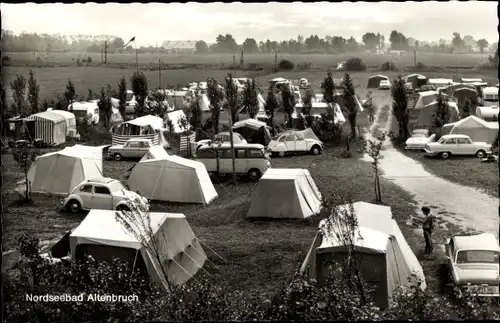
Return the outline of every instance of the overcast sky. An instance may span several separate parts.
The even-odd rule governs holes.
[[[486,38],[490,43],[498,41],[498,33],[497,2],[472,1],[462,2],[426,2],[332,3],[321,2],[313,3],[272,3],[234,4],[220,3],[200,4],[196,3],[180,4],[97,4],[93,3],[81,4],[1,4],[2,29],[11,30],[15,33],[27,32],[73,34],[107,34],[122,37],[126,42],[134,35],[139,46],[160,44],[165,40],[204,40],[210,43],[215,41],[216,35],[231,33],[240,44],[246,38],[281,40],[296,39],[298,34],[305,35],[316,34],[322,37],[327,35],[348,37],[353,36],[359,41],[364,33],[370,31],[383,33],[388,41],[390,32],[395,29],[410,37],[422,40],[452,39],[452,32],[459,32],[462,36],[470,35],[477,39]]]

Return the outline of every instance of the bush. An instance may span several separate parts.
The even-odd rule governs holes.
[[[381,66],[381,71],[393,71],[397,70],[397,69],[393,62],[384,62]]]
[[[345,70],[350,71],[365,71],[366,69],[366,65],[363,61],[363,60],[359,58],[354,57],[348,59],[345,64]]]
[[[418,62],[415,67],[418,69],[424,69],[426,68],[425,64],[421,63],[423,62]]]
[[[311,68],[312,64],[309,62],[305,62],[297,64],[297,68],[300,70],[307,70]]]
[[[87,58],[87,63],[92,63],[92,58],[93,57],[89,56]]]
[[[280,59],[279,66],[278,64],[280,70],[293,70],[294,68],[294,63],[288,60],[284,59],[282,59],[281,61]]]

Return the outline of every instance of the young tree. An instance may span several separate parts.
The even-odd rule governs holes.
[[[44,112],[42,111],[47,111],[50,106],[49,107],[49,102],[45,99],[44,99],[41,105],[41,111]],[[53,104],[52,106],[54,106]]]
[[[189,109],[190,111],[190,115],[189,122],[190,124],[193,128],[196,133],[196,138],[198,138],[202,125],[203,113],[200,104],[199,99],[200,101],[200,94],[198,90],[197,89],[193,95],[193,99],[190,103]]]
[[[92,89],[88,89],[87,97],[86,100],[89,101],[93,100],[97,97],[96,96],[93,91]]]
[[[257,114],[258,110],[258,92],[256,84],[255,79],[250,80],[252,81],[248,80],[247,81],[246,85],[243,91],[243,105],[246,109],[248,114],[249,114],[250,118],[254,118]]]
[[[123,76],[120,80],[118,84],[118,90],[119,110],[123,120],[126,120],[126,112],[127,92],[127,81],[125,77]]]
[[[136,98],[137,103],[135,109],[136,117],[140,117],[145,115],[145,101],[148,95],[148,82],[147,78],[144,73],[140,72],[134,74],[131,79],[132,89]]]
[[[24,175],[25,185],[25,192],[24,201],[31,201],[31,183],[28,178],[28,174],[30,167],[32,163],[35,159],[36,155],[33,149],[30,145],[27,144],[20,147],[16,147],[14,153],[14,158],[17,162],[20,168]]]
[[[273,136],[275,131],[274,124],[274,116],[276,112],[279,107],[279,103],[277,97],[276,98],[275,87],[272,83],[268,90],[266,101],[266,105],[265,107],[266,113],[269,118],[270,126],[271,126],[271,130],[273,134]]]
[[[21,116],[25,117],[29,115],[29,113],[26,108],[25,96],[26,86],[26,80],[23,75],[17,75],[15,80],[11,82],[10,86],[13,93],[13,102],[10,115],[13,117],[16,116]]]
[[[436,128],[440,128],[449,121],[450,117],[450,113],[448,104],[447,100],[443,94],[439,93],[436,100],[437,104],[437,108],[434,117],[434,127]]]
[[[325,102],[329,103],[333,103],[335,99],[335,88],[336,88],[333,77],[331,72],[327,72],[327,76],[321,84],[321,87],[323,95]]]
[[[383,158],[381,151],[384,143],[386,139],[386,133],[383,133],[376,137],[372,139],[368,139],[365,148],[368,154],[372,159],[371,165],[374,171],[374,182],[375,202],[382,203],[381,191],[380,187],[379,168],[380,163]]]
[[[103,88],[101,88],[100,97],[98,102],[98,106],[100,113],[100,114],[104,116],[104,122],[106,130],[109,130],[110,124],[110,120],[112,113],[112,108],[110,92],[111,90],[111,85],[108,85],[107,90]]]
[[[489,44],[487,40],[483,38],[483,39],[478,40],[477,42],[477,46],[479,49],[481,53],[481,57],[483,55],[485,47],[486,48],[488,48]]]
[[[305,94],[302,98],[302,113],[305,117],[306,122],[308,127],[312,127],[312,118],[310,114],[312,109],[313,99],[313,94],[311,90],[307,90]]]
[[[353,83],[351,78],[349,74],[345,72],[342,82],[342,86],[344,91],[344,95],[343,99],[347,114],[348,119],[350,124],[352,138],[356,138],[356,119],[358,111],[358,107],[356,102],[355,91]]]
[[[409,119],[408,100],[408,96],[403,78],[399,75],[394,81],[391,89],[391,93],[393,100],[392,112],[394,116],[395,116],[399,126],[399,138],[407,139],[409,135],[408,125]]]
[[[39,97],[40,87],[35,78],[32,70],[30,70],[30,76],[28,82],[28,99],[31,109],[31,114],[34,114],[39,112]]]
[[[68,80],[68,82],[66,86],[66,90],[64,94],[64,98],[66,99],[66,103],[69,107],[69,110],[72,111],[73,109],[73,101],[75,100],[76,96],[76,92],[74,84],[71,80]]]
[[[292,115],[295,109],[296,100],[294,94],[293,94],[290,86],[285,86],[281,91],[282,100],[284,111],[287,117],[288,128],[292,128]]]
[[[234,81],[231,73],[229,73],[225,80],[226,80],[226,89],[225,87],[226,92],[227,106],[229,109],[231,115],[231,119],[233,124],[238,121],[238,88]]]
[[[219,131],[220,114],[225,94],[224,90],[218,83],[214,78],[209,78],[207,81],[207,95],[211,105],[211,116],[213,124],[213,135],[216,135]]]

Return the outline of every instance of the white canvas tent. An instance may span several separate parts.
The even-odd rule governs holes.
[[[101,178],[103,175],[100,168],[102,168],[102,159],[98,160],[94,158],[94,153],[89,153],[89,149],[77,149],[70,147],[57,152],[48,153],[39,157],[32,163],[28,172],[28,178],[32,193],[47,193],[57,195],[61,195],[68,194],[75,186],[88,179]],[[25,188],[25,181],[18,182],[17,190],[20,194],[24,194]]]
[[[173,132],[176,133],[180,133],[184,132],[184,129],[181,128],[179,124],[179,120],[183,119],[181,118],[186,118],[186,116],[183,110],[177,110],[167,114],[167,120],[169,120],[172,122],[173,128]],[[188,127],[189,128],[190,128],[189,124]]]
[[[117,256],[123,261],[127,261],[131,268],[143,265],[151,281],[167,290],[167,283],[164,278],[158,261],[155,254],[138,240],[135,234],[129,232],[116,218],[116,211],[95,209],[90,211],[83,221],[70,235],[70,250],[73,260],[81,260],[86,255],[91,255],[96,261],[110,261]],[[160,261],[166,270],[169,281],[176,285],[184,284],[202,268],[207,258],[198,239],[193,232],[185,216],[178,213],[162,213],[150,212],[152,233],[159,250]],[[137,235],[143,235],[144,230],[137,229]]]
[[[424,273],[418,260],[406,241],[396,221],[392,219],[391,207],[363,202],[355,202],[352,207],[358,222],[358,236],[354,244],[354,252],[363,255],[361,259],[361,270],[363,275],[375,288],[375,299],[379,307],[387,307],[397,286],[408,287],[415,282],[413,277],[421,282],[420,288],[425,291],[426,285]],[[344,260],[347,254],[347,249],[334,235],[330,226],[323,219],[319,226],[319,230],[308,252],[305,260],[301,267],[300,271],[310,278],[314,278],[321,282],[328,276],[329,266]],[[345,212],[350,213],[349,205],[338,206],[341,211],[340,217]]]
[[[131,190],[140,192],[141,195],[149,199],[172,202],[191,203],[199,203],[208,204],[214,200],[218,195],[212,183],[208,173],[203,163],[173,155],[166,157],[141,161],[134,167],[130,176],[128,183]]]
[[[253,191],[251,195],[250,207],[246,216],[248,218],[277,218],[282,219],[287,218],[304,219],[319,213],[321,209],[321,194],[308,170],[306,169],[299,169],[269,168],[261,178]]]
[[[482,106],[476,108],[475,115],[479,118],[488,122],[498,121],[499,107],[497,106]]]
[[[437,99],[438,93],[437,91],[425,91],[418,93],[419,97],[416,103],[415,104],[414,109],[421,109],[425,106],[431,103]],[[447,94],[442,94],[445,95]]]
[[[43,111],[45,112],[36,113],[24,119],[30,121],[35,121],[35,138],[40,138],[45,142],[49,144],[58,145],[63,143],[66,141],[67,127],[66,118],[59,114],[52,111]]]
[[[434,101],[424,106],[418,114],[418,118],[416,126],[425,127],[430,127],[434,125],[434,120],[437,109],[437,101]],[[448,112],[450,117],[449,121],[454,122],[459,120],[460,112],[457,103],[452,101],[447,101],[446,104],[448,108]]]
[[[110,145],[94,146],[89,146],[81,145],[77,144],[77,145],[66,147],[62,152],[72,153],[76,155],[88,157],[93,159],[102,174],[103,172],[103,150]]]
[[[465,118],[453,123],[445,124],[442,129],[441,135],[452,134],[460,134],[469,136],[473,141],[478,142],[485,142],[489,144],[493,144],[496,140],[498,136],[499,127],[497,122],[487,122],[475,116],[469,116]]]
[[[152,146],[148,151],[141,159],[139,162],[152,159],[159,159],[168,157],[169,155],[165,149],[163,147],[159,146]]]

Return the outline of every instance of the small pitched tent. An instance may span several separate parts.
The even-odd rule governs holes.
[[[36,193],[46,193],[58,195],[68,194],[75,186],[86,180],[96,178],[101,178],[103,175],[100,168],[102,168],[102,156],[100,160],[94,158],[94,154],[85,149],[78,149],[71,147],[57,152],[48,153],[39,157],[32,163],[28,172],[28,181],[30,182],[31,192]],[[20,181],[17,190],[21,195],[25,189],[24,181]]]
[[[375,301],[379,307],[386,308],[389,304],[396,287],[408,287],[415,283],[414,278],[421,282],[420,288],[425,291],[426,283],[422,268],[418,260],[406,241],[396,221],[392,219],[391,207],[361,202],[355,202],[352,207],[358,222],[358,236],[354,244],[354,254],[361,255],[361,271],[367,282],[375,288]],[[330,270],[341,264],[349,254],[345,245],[331,232],[332,228],[323,219],[319,226],[319,230],[308,252],[300,271],[310,279],[314,278],[323,284]],[[351,211],[348,205],[339,206],[340,215]]]
[[[478,93],[475,89],[465,88],[459,88],[454,90],[452,96],[457,100],[459,104],[464,104],[465,100],[468,99],[472,102],[474,103],[478,101]]]
[[[426,85],[428,81],[426,76],[419,74],[412,74],[405,77],[404,78],[405,83],[411,83],[414,89],[420,88],[421,86]]]
[[[63,143],[66,141],[67,129],[67,125],[66,118],[59,114],[52,111],[47,111],[43,112],[39,112],[24,119],[30,121],[35,121],[35,138],[40,138],[46,143],[52,145],[58,145]]]
[[[488,122],[494,122],[498,121],[499,110],[499,106],[483,106],[481,107],[477,107],[475,113],[476,116],[481,119]]]
[[[89,255],[98,261],[112,261],[115,256],[128,263],[131,270],[135,268],[141,269],[148,274],[150,281],[159,285],[166,290],[168,285],[164,278],[156,254],[151,253],[151,249],[144,246],[141,241],[137,239],[137,235],[146,235],[147,239],[152,238],[156,240],[159,251],[160,261],[166,270],[169,281],[176,285],[184,284],[202,268],[207,258],[199,241],[194,234],[184,215],[177,213],[150,213],[150,225],[153,237],[147,237],[148,233],[143,233],[144,229],[137,229],[136,234],[129,232],[116,218],[116,211],[95,209],[90,211],[83,221],[70,235],[70,250],[73,260],[83,260],[85,255]]]
[[[418,93],[419,97],[416,103],[415,104],[414,109],[421,109],[425,106],[431,103],[437,99],[438,93],[437,91],[425,91]],[[446,94],[442,94],[445,95],[446,97]]]
[[[247,119],[234,123],[233,128],[234,131],[242,135],[246,139],[248,143],[256,143],[264,145],[262,146],[267,146],[271,140],[271,136],[268,127],[266,123],[253,119]]]
[[[171,202],[192,203],[199,203],[208,204],[214,200],[218,195],[212,183],[208,173],[203,163],[173,155],[169,156],[141,161],[134,167],[128,181],[129,186],[131,190],[140,192],[141,195],[152,200],[158,200]]]
[[[489,101],[498,102],[499,100],[499,89],[496,87],[487,87],[483,89],[483,97],[484,101]]]
[[[304,219],[319,213],[321,209],[321,194],[308,170],[304,169],[295,169],[269,168],[261,178],[253,191],[251,195],[250,207],[246,216],[248,218],[277,218]]]
[[[418,114],[418,118],[417,122],[415,126],[424,127],[433,127],[434,123],[435,114],[437,110],[437,101],[434,101],[429,104],[424,106]],[[459,111],[458,106],[455,102],[450,101],[446,102],[449,114],[450,117],[449,122],[454,122],[459,120],[459,115],[460,115]]]
[[[165,149],[163,147],[159,146],[152,146],[148,151],[141,159],[139,162],[152,159],[159,159],[168,157],[169,155]]]
[[[381,80],[388,80],[390,79],[386,76],[382,75],[376,75],[369,77],[368,81],[367,88],[378,88]]]
[[[450,96],[452,96],[454,91],[458,89],[465,88],[476,91],[476,87],[474,85],[470,84],[451,84],[453,85],[446,86],[442,88],[442,92]]]
[[[487,122],[475,116],[469,116],[465,118],[453,123],[445,124],[442,128],[441,135],[452,134],[457,134],[468,135],[473,141],[478,142],[485,142],[489,144],[493,144],[497,140],[499,127],[497,122]]]

